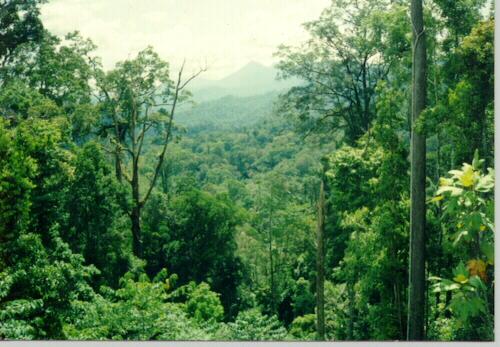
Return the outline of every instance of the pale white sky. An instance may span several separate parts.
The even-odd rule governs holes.
[[[269,66],[274,62],[272,55],[280,43],[293,44],[304,40],[307,35],[301,24],[319,17],[322,10],[329,5],[330,0],[52,0],[42,7],[42,18],[46,27],[54,34],[63,35],[70,31],[79,30],[84,37],[91,38],[98,46],[97,54],[102,58],[105,68],[109,69],[118,61],[131,57],[148,45],[152,45],[158,53],[176,68],[185,57],[190,68],[195,69],[208,63],[209,69],[203,77],[217,79],[225,76],[251,61],[256,61]]]

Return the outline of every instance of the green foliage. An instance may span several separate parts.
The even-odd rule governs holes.
[[[259,309],[255,308],[250,310],[240,312],[237,317],[234,323],[228,323],[229,329],[229,338],[236,340],[263,341],[275,341],[283,340],[286,336],[286,330],[274,315],[270,317],[261,313]]]
[[[88,138],[96,123],[98,114],[96,106],[91,101],[91,85],[94,79],[94,67],[98,65],[98,61],[92,54],[96,47],[90,40],[82,38],[78,33],[68,33],[63,40],[52,35],[45,31],[39,41],[20,46],[15,52],[12,63],[5,68],[5,84],[7,88],[4,98],[7,103],[4,107],[11,111],[9,116],[14,116],[12,112],[19,112],[18,117],[34,116],[46,118],[58,116],[63,116],[69,121],[73,138],[80,141],[84,138]]]
[[[441,15],[444,17],[446,26],[451,29],[450,37],[449,40],[456,40],[468,34],[476,22],[480,20],[479,11],[486,1],[484,0],[460,0],[456,1],[448,0],[434,0],[433,2],[437,5],[441,12]]]
[[[0,214],[2,222],[0,225],[0,242],[7,242],[15,238],[21,230],[25,228],[28,220],[30,204],[30,193],[34,186],[32,181],[37,169],[36,162],[25,153],[22,149],[14,146],[15,132],[6,128],[7,124],[4,120],[0,119]],[[5,257],[1,257],[0,265],[3,265]]]
[[[348,338],[351,323],[354,326],[355,322],[350,320],[349,313],[349,299],[346,285],[345,283],[335,284],[330,281],[325,281],[325,327],[327,339],[344,340]]]
[[[64,202],[68,193],[69,184],[73,171],[71,163],[74,154],[66,148],[70,138],[64,131],[67,127],[67,123],[62,119],[49,120],[29,119],[16,126],[16,145],[24,150],[26,154],[36,162],[37,170],[32,180],[34,187],[31,193],[31,205],[27,230],[41,235],[43,243],[47,242],[50,235],[49,230],[56,224],[63,226],[66,217]]]
[[[203,282],[195,287],[193,282],[191,282],[192,288],[188,294],[188,299],[186,303],[186,308],[189,315],[191,317],[196,321],[200,323],[205,322],[219,321],[223,318],[224,310],[221,304],[218,293],[210,291],[210,286],[206,283]]]
[[[71,170],[69,166],[69,153],[59,147],[64,137],[61,131],[61,123],[42,120],[26,120],[13,129],[6,129],[2,120],[1,152],[3,157],[1,168],[0,214],[4,222],[1,230],[0,247],[2,290],[0,301],[1,322],[0,335],[6,338],[63,338],[62,323],[71,312],[72,301],[79,298],[86,299],[93,292],[87,284],[91,276],[96,273],[95,268],[83,266],[84,257],[72,253],[67,244],[61,239],[58,225],[64,218],[61,204],[64,199],[65,190],[60,188],[67,184]]]
[[[213,196],[208,193],[196,190],[191,190],[173,198],[170,202],[168,211],[164,210],[166,214],[157,218],[153,214],[161,205],[151,205],[152,210],[148,210],[146,216],[152,213],[150,222],[159,224],[150,224],[147,228],[147,233],[154,233],[145,237],[154,241],[146,245],[145,252],[150,265],[156,264],[161,268],[166,267],[178,275],[181,281],[185,283],[191,281],[199,282],[206,281],[216,292],[221,294],[221,300],[227,312],[231,312],[231,306],[235,301],[236,292],[241,276],[241,261],[236,255],[235,228],[238,223],[237,211],[233,208],[225,196]],[[160,270],[149,266],[149,273]],[[152,203],[162,203],[157,200],[152,200]]]
[[[188,134],[193,134],[202,135],[208,131],[227,131],[233,133],[237,130],[246,127],[251,127],[258,126],[261,121],[267,120],[272,116],[273,104],[277,96],[276,92],[272,92],[264,94],[246,97],[238,97],[230,95],[224,97],[216,100],[196,104],[192,107],[186,107],[179,109],[179,115],[177,123],[182,126],[186,127]]]
[[[280,77],[301,81],[280,96],[275,92],[242,98],[230,97],[178,108],[179,122],[172,121],[177,105],[189,100],[191,93],[170,79],[171,66],[149,47],[105,73],[95,53],[96,45],[74,32],[61,39],[44,30],[39,18],[40,0],[0,1],[0,281],[0,339],[167,340],[310,340],[316,338],[316,253],[315,234],[320,173],[326,173],[325,327],[328,340],[401,340],[406,338],[409,207],[409,117],[411,112],[412,34],[407,1],[333,0],[317,20],[304,24],[311,37],[300,46],[278,48]],[[485,17],[484,0],[435,0],[424,5],[428,55],[428,105],[415,129],[427,136],[427,270],[430,275],[426,303],[428,340],[493,340],[494,255],[493,86],[494,19]],[[473,162],[452,170],[474,155]]]
[[[386,149],[360,141],[358,147],[343,147],[328,158],[326,175],[328,182],[330,217],[332,221],[330,232],[334,233],[329,242],[331,251],[327,251],[327,261],[334,266],[333,279],[347,286],[342,290],[346,296],[344,309],[348,311],[340,318],[338,323],[328,323],[331,313],[327,312],[327,334],[331,328],[337,337],[345,339],[400,339],[404,337],[403,322],[405,300],[404,293],[406,278],[408,212],[408,193],[403,190],[408,183],[406,176],[398,177],[395,173],[405,172],[407,165],[402,152]]]
[[[431,134],[438,134],[440,140],[448,145],[438,144],[443,147],[439,154],[442,160],[449,159],[451,162],[448,170],[470,159],[477,148],[488,164],[492,162],[493,154],[493,77],[492,73],[494,60],[493,47],[494,19],[477,22],[471,32],[465,36],[453,55],[446,53],[446,63],[442,69],[435,72],[434,78],[450,79],[447,87],[435,91],[435,104],[426,111],[426,127]],[[437,178],[446,172],[446,169],[438,173]]]
[[[301,85],[290,89],[283,97],[280,111],[298,124],[298,128],[305,133],[316,132],[329,132],[343,136],[347,143],[354,144],[370,127],[375,115],[375,90],[378,83],[386,79],[393,59],[399,59],[402,53],[409,49],[409,43],[402,33],[403,13],[399,2],[374,0],[353,1],[335,0],[322,13],[319,19],[306,23],[305,27],[310,34],[310,39],[298,47],[281,46],[277,54],[280,59],[278,66],[283,78],[297,77],[305,82]]]
[[[68,196],[66,208],[68,217],[63,236],[71,246],[73,251],[83,255],[87,263],[96,266],[101,272],[96,284],[106,284],[114,287],[118,285],[119,278],[128,270],[130,242],[129,234],[124,232],[128,226],[128,219],[124,212],[123,206],[128,204],[127,196],[122,186],[118,184],[107,162],[102,149],[97,143],[90,142],[77,150],[74,163],[75,166],[69,189],[72,193]]]
[[[289,333],[293,339],[306,340],[314,340],[316,333],[316,314],[306,314],[308,315],[300,316],[296,317],[293,321],[290,328]]]
[[[52,228],[50,232],[49,244],[43,244],[40,236],[32,233],[23,233],[14,241],[9,244],[9,261],[6,267],[0,273],[1,288],[0,303],[0,337],[10,339],[61,339],[66,337],[62,328],[65,319],[73,315],[73,301],[78,300],[89,300],[93,292],[88,283],[90,276],[96,273],[95,267],[84,267],[82,256],[73,254],[67,245],[60,238],[57,228]],[[6,255],[2,245],[2,256]]]
[[[117,63],[115,69],[107,73],[100,70],[96,72],[96,79],[99,95],[101,114],[99,129],[101,136],[112,139],[110,145],[120,156],[124,155],[137,156],[142,153],[134,147],[142,144],[147,132],[154,139],[163,143],[166,133],[170,132],[168,125],[170,116],[164,107],[172,102],[174,91],[173,81],[169,77],[170,69],[168,63],[160,59],[159,55],[150,47],[139,52],[136,58]],[[155,133],[149,131],[155,129]]]
[[[294,316],[297,317],[302,316],[306,317],[307,313],[311,313],[315,305],[315,298],[313,294],[310,289],[311,285],[310,282],[302,277],[300,277],[296,283],[296,287],[293,294],[292,299],[292,304]]]
[[[489,269],[494,264],[494,229],[493,220],[494,212],[492,196],[494,188],[494,171],[490,167],[487,174],[481,173],[485,161],[479,158],[477,150],[472,165],[464,163],[461,170],[450,170],[451,178],[440,178],[440,187],[436,190],[436,195],[431,201],[437,204],[443,204],[442,224],[446,224],[446,232],[453,242],[454,252],[460,252],[459,256],[462,260],[453,270],[453,280],[431,277],[434,293],[452,292],[452,298],[448,306],[456,320],[452,325],[455,338],[480,339],[489,340],[493,338],[493,326],[492,303],[493,286]]]
[[[65,195],[65,187],[71,173],[71,167],[69,163],[71,156],[70,152],[60,147],[66,141],[62,129],[66,123],[60,119],[54,121],[34,119],[22,121],[16,128],[8,129],[4,120],[1,125],[2,129],[2,179],[1,206],[6,222],[6,229],[2,232],[14,235],[22,231],[29,230],[40,234],[44,237],[55,223],[61,223],[64,218],[62,207]]]
[[[12,59],[12,55],[17,48],[22,45],[31,42],[36,42],[40,40],[44,31],[43,25],[39,17],[40,13],[38,6],[46,0],[12,0],[14,1],[2,2],[2,10],[0,13],[0,65],[3,66]]]
[[[370,194],[373,190],[373,186],[377,181],[371,178],[375,176],[375,170],[379,167],[382,153],[380,149],[371,147],[365,147],[355,148],[346,146],[334,153],[329,159],[328,167],[332,168],[325,174],[329,180],[330,197],[332,205],[341,207],[345,211],[354,211],[359,208],[375,202],[370,199]]]
[[[4,117],[14,119],[20,118],[25,119],[29,117],[46,119],[51,118],[60,117],[64,114],[61,109],[54,101],[49,98],[44,96],[24,83],[17,81],[8,84],[3,88],[0,94],[0,107],[4,116]]]
[[[207,339],[208,335],[193,321],[189,319],[183,304],[179,304],[166,302],[167,295],[165,283],[159,282],[150,282],[144,275],[137,281],[126,279],[122,280],[121,288],[115,291],[105,289],[102,295],[97,294],[92,301],[81,301],[76,303],[74,319],[63,328],[69,339],[98,340],[110,339],[115,340],[170,340]]]

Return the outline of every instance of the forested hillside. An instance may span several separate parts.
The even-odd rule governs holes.
[[[250,62],[237,71],[222,79],[218,80],[209,80],[202,77],[194,80],[190,88],[193,94],[194,101],[205,101],[217,99],[228,95],[240,97],[247,97],[271,92],[282,91],[298,84],[300,80],[295,78],[284,80],[279,80],[276,78],[279,72],[275,67],[268,67],[255,62]]]
[[[237,128],[252,126],[260,121],[273,118],[273,109],[279,93],[275,91],[244,97],[239,97],[231,95],[225,95],[220,98],[186,105],[179,109],[179,115],[176,123],[186,131],[191,134],[199,132],[205,132],[211,130],[232,131]]]
[[[186,66],[172,66],[151,47],[105,70],[92,41],[75,32],[61,38],[49,32],[40,18],[41,0],[0,0],[0,339],[163,340],[455,340],[494,341],[494,154],[493,65],[494,17],[491,3],[485,0],[436,0],[424,2],[422,30],[418,30],[418,0],[333,0],[317,20],[304,24],[310,38],[301,45],[276,47],[280,82],[265,82],[276,71],[252,64],[219,83],[202,81],[204,69],[188,74]]]

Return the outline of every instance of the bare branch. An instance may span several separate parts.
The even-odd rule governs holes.
[[[199,72],[193,76],[190,77],[186,82],[182,83],[182,75],[184,70],[185,64],[185,59],[179,71],[174,94],[171,110],[169,116],[165,141],[156,166],[153,177],[146,194],[140,203],[141,207],[146,203],[150,196],[158,178],[160,171],[164,161],[170,138],[171,137],[173,121],[180,93],[183,88],[191,81],[199,75],[202,71]]]
[[[180,90],[184,89],[191,81],[198,77],[201,73],[206,72],[206,68],[203,68],[201,69],[192,75],[180,86]]]

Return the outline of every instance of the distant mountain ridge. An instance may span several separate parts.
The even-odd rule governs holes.
[[[194,100],[199,102],[217,99],[229,95],[240,97],[246,97],[256,95],[260,95],[274,91],[281,91],[298,84],[298,80],[294,79],[286,80],[276,80],[278,70],[273,67],[269,67],[256,62],[250,62],[239,70],[224,78],[219,80],[211,80],[200,78],[194,79],[189,88],[193,94]]]

